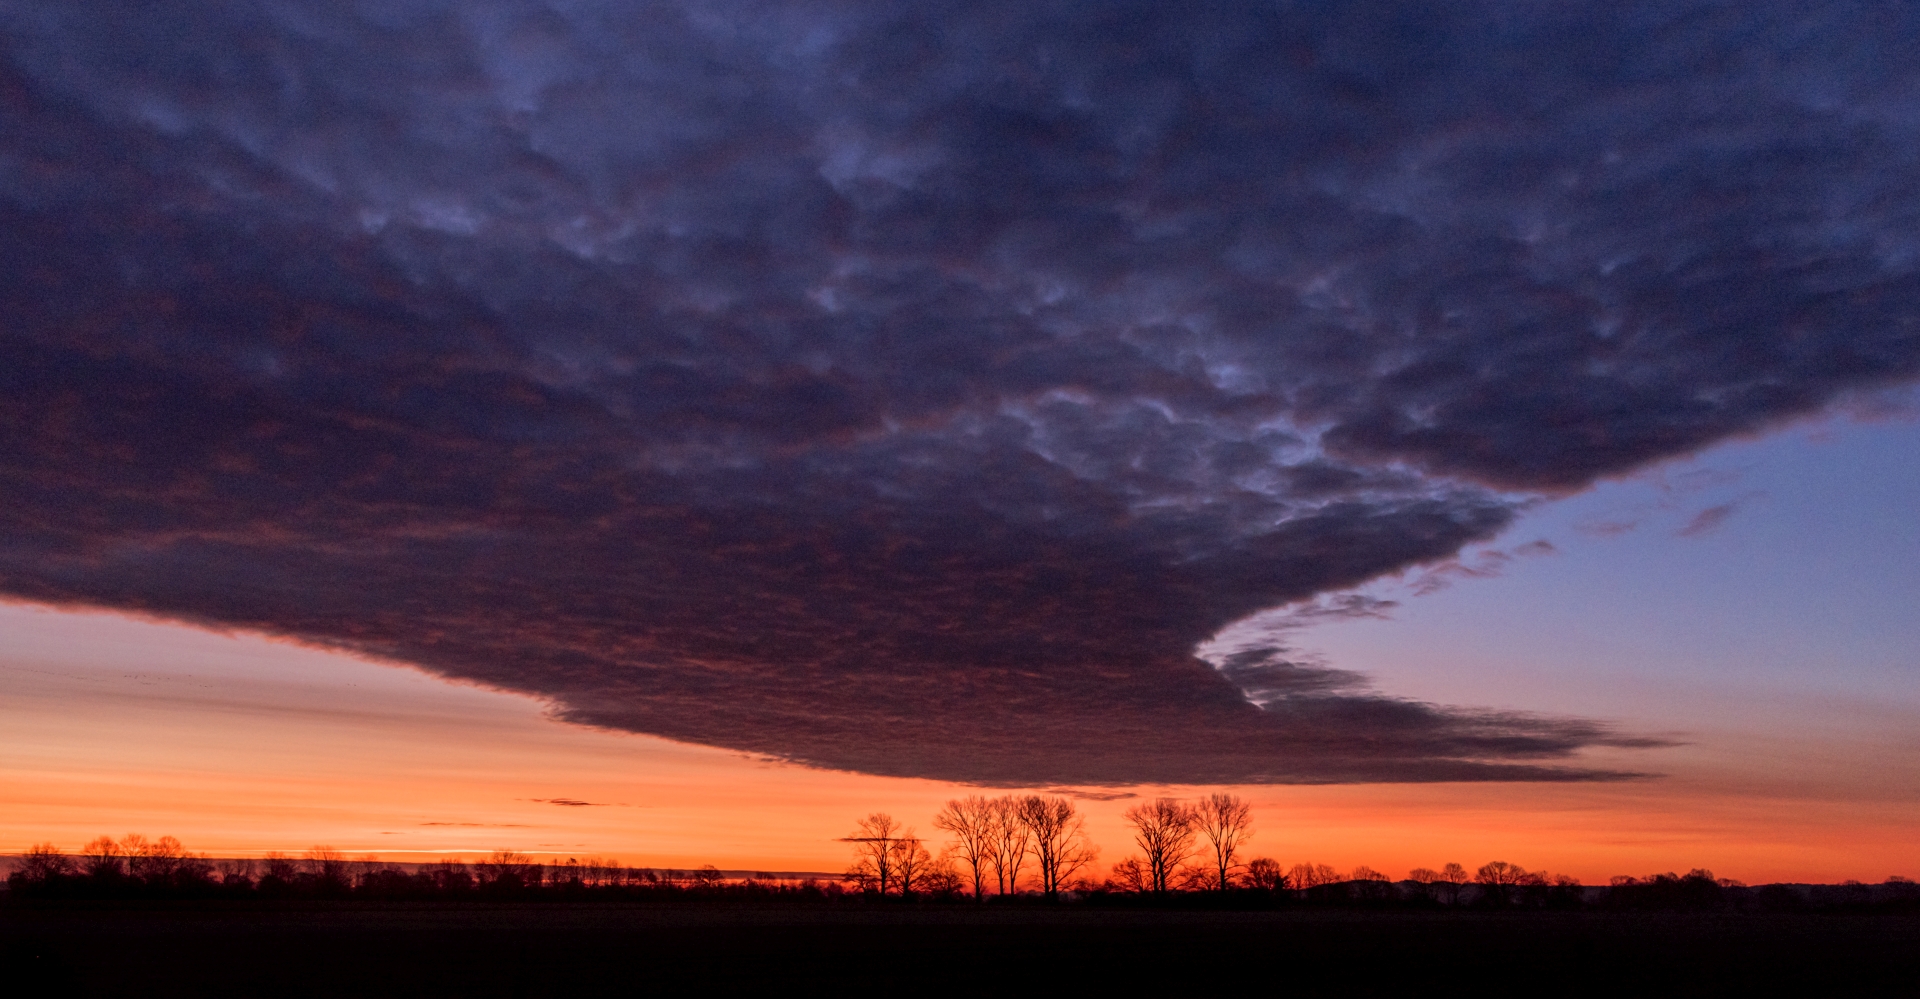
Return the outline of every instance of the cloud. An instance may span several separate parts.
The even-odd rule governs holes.
[[[553,799],[527,799],[537,803],[548,803],[568,807],[604,807],[609,803],[597,803],[569,798],[555,798]]]
[[[1267,781],[1593,779],[1576,754],[1620,739],[1603,725],[1401,702],[1285,656],[1240,663],[1255,699],[1194,651],[1229,623],[1457,555],[1501,532],[1521,505],[1909,381],[1920,371],[1920,178],[1904,166],[1920,155],[1920,13],[1761,4],[1166,5],[1117,3],[555,5],[520,2],[53,4],[0,0],[0,592],[30,600],[124,608],[293,637],[549,699],[563,718],[829,767],[1024,786]]]
[[[1722,525],[1738,508],[1738,502],[1730,502],[1703,509],[1691,518],[1687,524],[1675,532],[1676,536],[1685,537],[1695,537],[1711,533]]]
[[[1705,535],[1716,531],[1739,510],[1753,500],[1765,498],[1766,493],[1759,491],[1752,491],[1730,501],[1700,510],[1682,527],[1674,533],[1679,537],[1696,537]]]
[[[1093,791],[1070,788],[1050,788],[1047,793],[1051,794],[1062,795],[1079,800],[1106,801],[1124,800],[1138,797],[1137,793],[1125,791]]]

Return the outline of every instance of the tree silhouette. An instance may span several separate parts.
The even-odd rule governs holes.
[[[1495,860],[1481,866],[1476,873],[1475,881],[1480,884],[1491,886],[1508,886],[1521,884],[1527,873],[1524,868],[1504,861]]]
[[[715,865],[707,864],[691,872],[691,880],[697,889],[708,891],[713,891],[724,885],[725,881],[724,875]]]
[[[522,888],[539,885],[541,878],[541,867],[533,862],[531,857],[508,849],[503,849],[492,852],[487,859],[473,865],[482,886],[497,892],[512,892]]]
[[[246,858],[231,858],[218,862],[217,869],[222,885],[236,888],[253,886],[256,868],[255,860]]]
[[[854,844],[855,862],[848,872],[848,878],[865,887],[870,886],[883,896],[895,888],[897,879],[895,869],[897,859],[894,846],[903,836],[908,835],[892,817],[884,813],[874,813],[857,822],[855,832],[841,841]]]
[[[930,886],[927,883],[933,872],[934,864],[933,859],[921,840],[909,829],[893,842],[890,850],[895,881],[900,895],[907,896]]]
[[[1156,894],[1164,894],[1170,886],[1175,872],[1190,854],[1195,833],[1196,814],[1189,806],[1170,798],[1160,798],[1131,807],[1124,814],[1126,821],[1134,827],[1134,841],[1142,850],[1149,875],[1150,890]]]
[[[976,899],[982,899],[989,869],[993,867],[997,834],[997,810],[993,802],[984,796],[976,795],[961,799],[949,800],[934,820],[934,826],[955,837],[949,852],[965,865],[972,882],[973,894]]]
[[[1215,793],[1202,799],[1193,807],[1195,826],[1206,840],[1217,875],[1217,888],[1224,892],[1231,886],[1232,870],[1238,866],[1237,850],[1253,832],[1250,806],[1237,796],[1226,793]]]
[[[1294,865],[1289,873],[1288,878],[1294,888],[1305,890],[1336,883],[1342,879],[1340,873],[1329,865],[1307,862]]]
[[[1020,873],[1031,851],[1032,839],[1030,831],[1020,818],[1018,800],[1011,795],[991,800],[993,814],[991,858],[998,885],[998,894],[1018,894]]]
[[[343,854],[328,845],[316,845],[304,853],[303,860],[304,874],[324,892],[342,892],[352,887],[349,862]]]
[[[110,836],[100,836],[84,846],[81,852],[83,872],[92,878],[105,880],[120,876],[123,872],[123,853],[119,844]]]
[[[42,884],[59,880],[73,872],[73,861],[52,843],[43,843],[32,846],[18,863],[15,874],[30,882]]]
[[[1152,879],[1148,868],[1138,858],[1128,858],[1114,864],[1110,871],[1109,880],[1114,888],[1133,893],[1145,893],[1151,891]]]
[[[1546,879],[1542,875],[1531,873],[1519,866],[1503,861],[1495,860],[1483,865],[1477,870],[1474,881],[1482,887],[1481,903],[1494,905],[1509,904],[1514,901],[1514,889],[1521,886],[1545,885]]]
[[[1469,876],[1463,865],[1456,862],[1447,862],[1439,873],[1439,882],[1445,886],[1442,890],[1446,893],[1448,905],[1457,905],[1464,885],[1469,881]]]
[[[1247,862],[1245,878],[1248,885],[1254,888],[1269,891],[1276,891],[1287,888],[1289,884],[1288,877],[1279,862],[1270,858],[1260,857]]]
[[[1020,800],[1017,811],[1019,821],[1029,830],[1034,855],[1041,874],[1041,887],[1044,894],[1053,899],[1074,875],[1093,861],[1099,851],[1084,837],[1084,822],[1072,800],[1061,796],[1028,796]]]
[[[172,836],[162,836],[151,842],[136,834],[131,834],[122,841],[121,846],[127,857],[129,874],[147,883],[158,886],[171,883],[189,858],[180,842]]]

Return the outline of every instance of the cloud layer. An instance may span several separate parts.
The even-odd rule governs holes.
[[[0,0],[0,589],[28,599],[119,607],[297,637],[551,698],[567,719],[867,772],[1014,784],[1595,778],[1572,755],[1619,739],[1598,724],[1431,706],[1379,696],[1272,649],[1218,670],[1193,651],[1230,621],[1454,555],[1508,525],[1518,504],[1796,417],[1920,373],[1920,14],[1896,4],[875,4],[500,2],[65,4]]]

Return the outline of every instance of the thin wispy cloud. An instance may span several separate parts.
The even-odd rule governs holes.
[[[1911,380],[1920,369],[1920,174],[1920,12],[1796,4],[666,4],[467,2],[74,4],[0,0],[0,591],[27,600],[121,608],[293,637],[548,699],[565,719],[847,770],[1029,786],[1268,781],[1594,779],[1581,750],[1634,742],[1602,724],[1397,701],[1348,674],[1271,655],[1239,663],[1240,684],[1194,652],[1228,623],[1426,566],[1436,580],[1494,569],[1460,553],[1501,533],[1521,506]]]

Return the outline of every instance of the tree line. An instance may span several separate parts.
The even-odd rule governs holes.
[[[626,866],[611,858],[589,857],[543,862],[513,850],[499,850],[472,864],[451,858],[428,864],[402,865],[369,855],[354,859],[329,846],[317,845],[297,857],[273,851],[260,858],[217,859],[186,851],[177,839],[166,835],[154,840],[133,833],[118,840],[103,835],[69,856],[52,843],[37,844],[18,860],[8,878],[9,889],[28,897],[369,897],[384,898],[606,895],[701,894],[828,896],[849,894],[849,888],[834,880],[782,878],[768,873],[733,878],[711,865],[685,870]]]
[[[950,838],[936,855],[916,832],[883,812],[863,818],[843,841],[853,845],[854,862],[843,877],[861,890],[880,895],[969,895],[978,901],[993,896],[1129,895],[1165,897],[1178,894],[1251,892],[1312,892],[1333,885],[1360,886],[1344,894],[1379,894],[1372,886],[1388,883],[1388,876],[1364,864],[1346,873],[1324,864],[1303,861],[1288,867],[1269,857],[1244,858],[1244,848],[1254,831],[1251,806],[1235,794],[1216,793],[1191,801],[1163,797],[1136,804],[1123,813],[1138,852],[1113,864],[1102,875],[1093,869],[1099,850],[1085,835],[1083,818],[1070,797],[1037,795],[973,796],[947,801],[932,823]],[[1470,874],[1458,863],[1414,870],[1407,878],[1436,899],[1455,904],[1469,884],[1503,890],[1514,887],[1580,888],[1578,880],[1531,871],[1496,860]]]
[[[693,898],[1011,903],[1030,901],[1083,904],[1260,907],[1295,904],[1460,908],[1774,909],[1920,906],[1920,886],[1901,876],[1879,885],[1769,886],[1754,889],[1704,870],[1613,878],[1603,887],[1495,859],[1470,871],[1460,862],[1414,869],[1397,882],[1366,864],[1344,871],[1312,861],[1285,865],[1271,858],[1243,856],[1254,830],[1251,807],[1234,794],[1218,793],[1191,801],[1163,797],[1133,805],[1124,814],[1135,852],[1102,870],[1073,799],[1046,795],[969,796],[948,801],[932,821],[946,840],[933,845],[884,812],[861,818],[843,841],[851,846],[854,861],[840,878],[783,879],[770,875],[730,876],[710,865],[692,871],[633,867],[599,856],[544,862],[504,849],[472,864],[450,858],[432,864],[398,865],[369,855],[355,860],[328,846],[315,846],[297,858],[274,852],[257,859],[216,859],[188,852],[174,837],[98,837],[70,856],[52,844],[38,844],[17,861],[7,883],[17,897],[280,897],[646,899]]]
[[[1314,861],[1287,865],[1268,857],[1242,856],[1254,829],[1251,805],[1234,794],[1216,793],[1191,801],[1163,797],[1133,805],[1124,814],[1135,851],[1100,873],[1093,869],[1099,850],[1087,837],[1077,807],[1069,797],[1036,795],[972,796],[947,801],[932,822],[948,838],[937,853],[913,831],[883,812],[867,816],[842,840],[853,845],[854,861],[844,878],[864,893],[882,896],[990,899],[1033,894],[1053,901],[1065,896],[1087,901],[1262,905],[1285,903],[1554,908],[1610,907],[1672,909],[1920,904],[1920,885],[1896,875],[1881,885],[1767,886],[1757,890],[1705,870],[1612,878],[1607,886],[1586,886],[1573,876],[1530,870],[1503,860],[1492,860],[1471,871],[1458,862],[1414,869],[1398,882],[1364,863],[1346,872]]]

